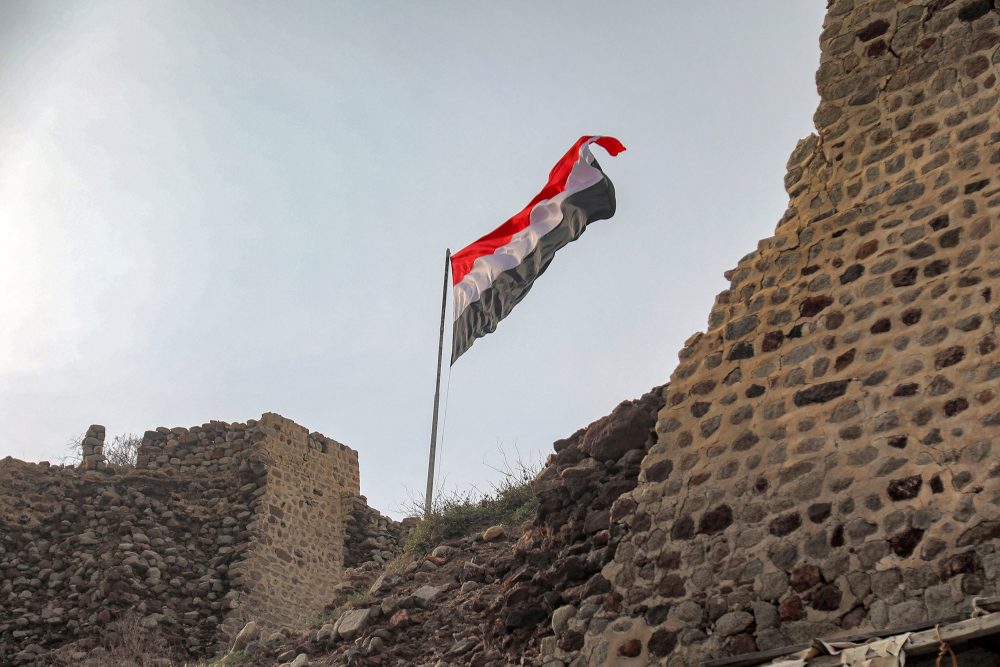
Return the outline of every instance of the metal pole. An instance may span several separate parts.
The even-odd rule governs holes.
[[[434,472],[437,435],[440,388],[444,333],[445,327],[445,312],[446,308],[450,262],[450,249],[446,250],[441,313],[439,343],[432,424],[430,441],[429,460],[425,500],[425,518],[429,517],[432,511]]]

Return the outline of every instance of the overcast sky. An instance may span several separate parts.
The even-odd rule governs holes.
[[[423,493],[431,417],[444,251],[465,246],[516,212],[542,187],[553,164],[581,134],[616,135],[629,149],[617,158],[594,151],[618,191],[618,213],[560,252],[530,294],[492,335],[479,341],[443,378],[441,468],[445,489],[488,488],[508,459],[540,460],[555,441],[669,378],[684,340],[704,327],[715,294],[727,287],[722,274],[772,232],[785,207],[784,165],[797,140],[811,132],[823,4],[820,0],[719,0],[692,2],[306,2],[96,1],[72,3],[0,0],[0,457],[58,461],[68,441],[92,423],[105,424],[110,435],[219,420],[244,421],[271,410],[351,446],[360,453],[362,488],[373,506],[396,516]]]

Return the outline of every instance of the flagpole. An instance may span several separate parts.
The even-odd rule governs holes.
[[[439,341],[433,413],[430,441],[429,459],[425,500],[425,518],[429,518],[432,510],[435,457],[436,450],[441,374],[446,308],[451,251],[447,248],[445,259]]]

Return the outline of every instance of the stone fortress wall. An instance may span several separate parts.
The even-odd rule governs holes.
[[[144,434],[135,468],[115,468],[104,460],[104,427],[92,426],[83,442],[84,456],[79,468],[27,463],[7,458],[0,465],[0,664],[45,664],[47,650],[75,642],[81,653],[114,637],[116,620],[131,609],[144,629],[155,629],[188,655],[205,655],[252,618],[264,630],[313,621],[329,601],[327,594],[342,578],[346,550],[359,560],[358,547],[344,542],[361,541],[389,553],[397,547],[398,525],[368,508],[360,495],[357,452],[274,413],[244,423],[213,422],[194,428],[160,428]]]
[[[1000,593],[1000,355],[997,338],[1000,321],[1000,87],[1000,10],[992,0],[830,0],[822,37],[816,134],[800,142],[790,158],[785,183],[791,202],[776,231],[727,274],[732,285],[718,297],[706,332],[693,335],[682,350],[657,422],[658,441],[645,458],[638,487],[618,501],[614,529],[628,533],[604,572],[622,604],[578,613],[566,626],[585,633],[587,664],[696,664],[699,660],[778,647],[844,631],[894,627],[968,613],[973,596]]]

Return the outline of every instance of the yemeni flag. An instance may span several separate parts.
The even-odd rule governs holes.
[[[547,184],[522,210],[491,232],[450,256],[454,297],[454,320],[452,364],[480,337],[493,332],[499,323],[526,295],[535,281],[547,268],[558,250],[581,235],[590,222],[610,218],[617,210],[614,187],[591,153],[591,144],[599,145],[614,157],[626,149],[616,138],[602,136],[584,136],[579,139],[551,170]]]

